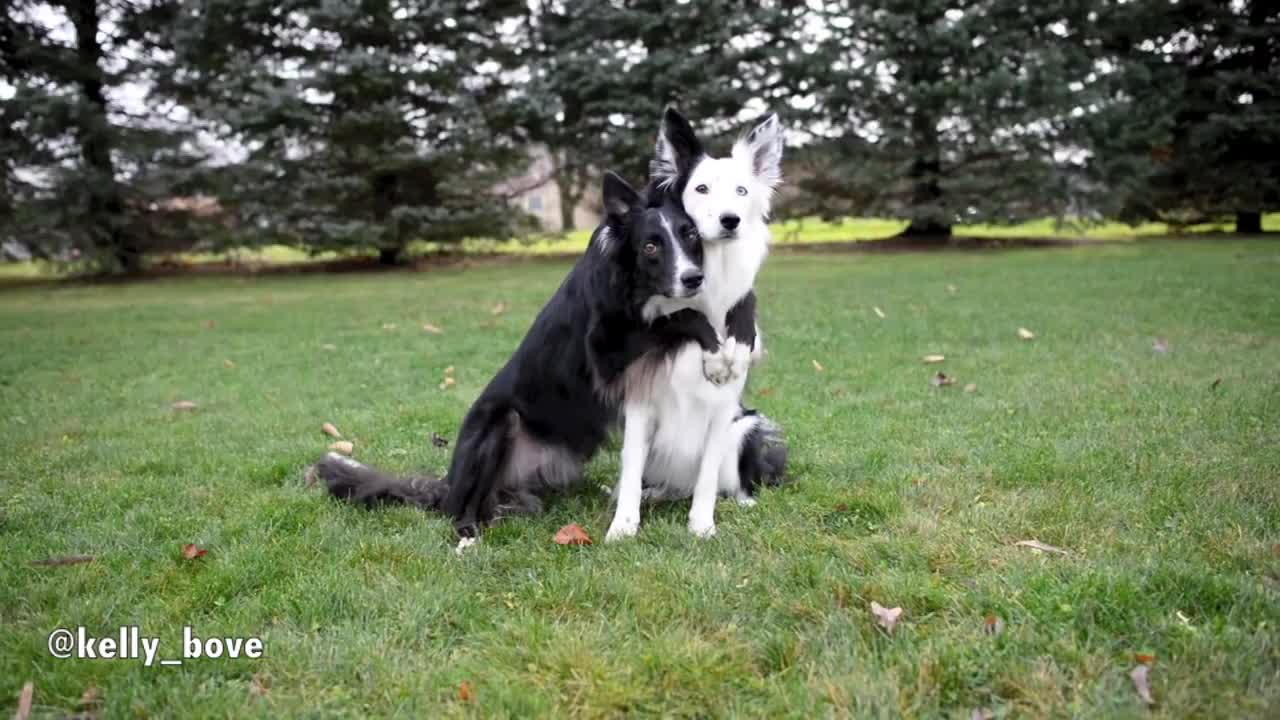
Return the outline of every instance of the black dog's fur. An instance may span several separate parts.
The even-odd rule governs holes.
[[[715,332],[700,313],[688,309],[645,324],[640,309],[651,296],[677,291],[673,265],[676,248],[700,268],[701,241],[674,195],[651,188],[639,195],[617,176],[607,173],[603,187],[607,217],[593,235],[589,247],[538,316],[508,362],[483,391],[464,418],[446,478],[422,477],[410,480],[394,478],[340,456],[328,455],[312,469],[333,496],[364,505],[399,501],[450,514],[459,537],[473,537],[497,516],[540,511],[543,497],[577,482],[583,464],[599,449],[619,417],[620,383],[628,367],[641,358],[661,357],[693,341],[712,351],[719,347]],[[644,252],[650,242],[662,245],[656,258]]]

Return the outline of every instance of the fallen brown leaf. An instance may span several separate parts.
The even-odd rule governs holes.
[[[322,350],[333,352],[331,351],[336,351],[337,347],[333,344],[327,343],[321,346]]]
[[[178,411],[191,411],[197,409],[198,405],[195,402],[187,400],[183,400],[175,402],[171,405],[171,409]]]
[[[449,446],[449,440],[437,433],[433,432],[431,436],[431,440],[434,447],[443,448]]]
[[[465,702],[472,702],[474,696],[470,684],[466,681],[462,681],[458,687],[457,696],[460,701]]]
[[[216,322],[213,320],[206,320],[201,323],[207,329],[212,329],[216,327]]]
[[[575,523],[571,523],[560,528],[554,536],[553,540],[556,544],[563,545],[591,545],[592,541],[583,528]]]
[[[79,564],[93,562],[96,558],[90,555],[71,555],[69,556],[62,556],[33,561],[30,565],[37,566],[43,566],[47,567]]]
[[[443,330],[439,327],[433,324],[429,323],[424,323],[422,326],[422,330],[428,333],[433,334],[442,334]]]
[[[34,685],[32,681],[27,681],[22,687],[20,692],[15,714],[13,720],[27,720],[30,716],[32,708],[34,692]]]
[[[873,306],[873,311],[879,318],[884,319],[886,316],[884,312],[877,306]]]
[[[264,697],[268,692],[271,686],[271,680],[269,675],[258,671],[251,676],[250,689],[251,696]]]
[[[941,354],[932,354],[928,355],[924,355],[922,359],[924,363],[929,364],[933,364],[940,363],[945,361],[945,356]]]
[[[495,316],[501,315],[506,309],[505,301],[499,301],[491,310],[491,314]]]
[[[1069,555],[1068,551],[1043,543],[1037,540],[1023,540],[1015,542],[1015,545],[1030,548],[1039,551],[1056,554],[1065,555]]]
[[[397,329],[397,324],[393,323],[384,323],[381,328],[385,331],[391,331]]]
[[[815,359],[811,360],[813,367],[816,372],[823,372],[824,368],[822,364]]]
[[[870,605],[870,610],[875,617],[879,625],[884,629],[887,634],[892,635],[893,630],[902,614],[904,610],[900,607],[888,608],[883,607],[879,603],[872,601]]]
[[[984,633],[993,636],[1000,634],[1004,628],[1004,623],[1002,619],[997,616],[990,614],[984,617],[983,628]]]
[[[225,368],[230,369],[235,369],[235,364],[232,360],[228,359],[224,359],[223,364]]]
[[[1017,330],[1018,337],[1024,340],[1031,340],[1036,338],[1035,334],[1031,331],[1020,326]]]
[[[444,369],[443,373],[446,375],[450,375],[454,374],[455,370],[454,366],[449,366]]]
[[[963,391],[967,393],[971,393],[976,391],[977,387],[976,383],[969,383],[964,386]]]
[[[1140,653],[1135,653],[1135,661],[1144,665],[1153,665],[1156,659],[1154,654]]]
[[[331,422],[324,422],[321,427],[322,432],[327,435],[336,439],[341,439],[342,436],[339,430]]]
[[[1167,353],[1169,349],[1169,345],[1167,339],[1161,338],[1156,338],[1152,347],[1153,351],[1160,353]]]
[[[1150,669],[1148,665],[1143,664],[1135,667],[1130,671],[1130,677],[1137,693],[1144,703],[1150,706],[1155,704],[1150,685],[1149,674]]]
[[[1212,390],[1217,390],[1223,380],[1220,378],[1216,378],[1211,384],[1210,388]]]
[[[330,444],[328,449],[341,454],[349,456],[353,454],[354,446],[351,441],[341,440]]]
[[[187,543],[182,546],[182,556],[184,559],[191,560],[204,556],[208,551],[193,543]]]
[[[78,707],[83,710],[91,710],[101,704],[102,700],[102,695],[100,689],[93,685],[89,685],[83,692],[78,703]]]
[[[454,378],[450,376],[446,376],[443,380],[439,386],[439,390],[444,390],[448,388],[453,386],[455,382]]]
[[[941,372],[937,372],[930,380],[932,386],[939,387],[948,386],[954,384],[954,379]]]
[[[760,397],[765,397],[770,395],[774,393],[774,389],[771,387],[765,387],[757,390],[755,394]]]

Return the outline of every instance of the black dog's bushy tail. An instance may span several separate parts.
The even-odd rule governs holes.
[[[739,458],[739,468],[740,482],[749,493],[761,486],[777,486],[786,482],[786,466],[788,451],[781,434],[781,429],[772,421],[755,411],[743,408],[742,416],[752,418],[754,422],[743,438]]]
[[[347,457],[330,452],[307,471],[308,485],[322,480],[331,496],[360,506],[369,507],[384,504],[408,504],[431,510],[439,510],[448,491],[447,484],[439,478],[427,476],[403,479],[387,475]]]

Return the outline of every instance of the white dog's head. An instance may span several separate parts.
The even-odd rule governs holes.
[[[678,192],[685,209],[706,241],[733,240],[743,231],[765,223],[769,215],[773,192],[781,182],[781,162],[783,147],[783,131],[777,116],[772,114],[736,142],[729,157],[714,158],[707,155],[688,121],[672,108],[666,108],[656,144],[655,158],[651,164],[651,179],[662,187],[671,188]]]

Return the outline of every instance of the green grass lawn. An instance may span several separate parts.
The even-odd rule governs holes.
[[[467,406],[508,354],[567,267],[557,261],[369,275],[176,279],[121,286],[41,286],[0,291],[0,574],[0,711],[12,712],[23,683],[34,682],[36,717],[65,717],[88,687],[100,689],[103,717],[964,717],[981,706],[1001,717],[1276,717],[1280,689],[1280,242],[1222,240],[977,253],[779,255],[769,261],[757,284],[769,359],[753,372],[749,401],[785,426],[792,450],[792,486],[766,492],[753,510],[720,503],[717,538],[697,542],[685,532],[686,503],[648,510],[638,539],[618,544],[563,548],[550,542],[557,527],[575,521],[601,539],[611,512],[598,488],[617,472],[616,447],[592,464],[587,489],[552,504],[548,515],[500,524],[467,556],[455,558],[447,520],[408,509],[360,512],[303,487],[302,468],[328,445],[318,427],[329,420],[355,441],[357,458],[398,470],[445,468],[449,450],[432,447],[431,433],[452,437]],[[194,659],[179,667],[143,667],[140,661],[56,660],[45,647],[51,630],[81,625],[100,635],[130,624],[161,640],[160,657],[178,655],[184,624],[201,636],[260,636],[266,643],[262,659]],[[1154,708],[1144,707],[1128,678],[1137,653],[1153,655]],[[873,601],[905,611],[892,637],[878,629],[867,607]],[[93,563],[43,568],[32,561],[81,553]],[[1061,557],[1014,544],[1032,538],[1068,551]],[[184,542],[208,549],[204,558],[183,560]],[[949,388],[929,384],[938,369],[956,380]],[[1000,618],[1001,633],[984,633],[986,615]],[[171,410],[179,399],[199,404],[193,412]],[[457,384],[439,389],[449,365]]]

